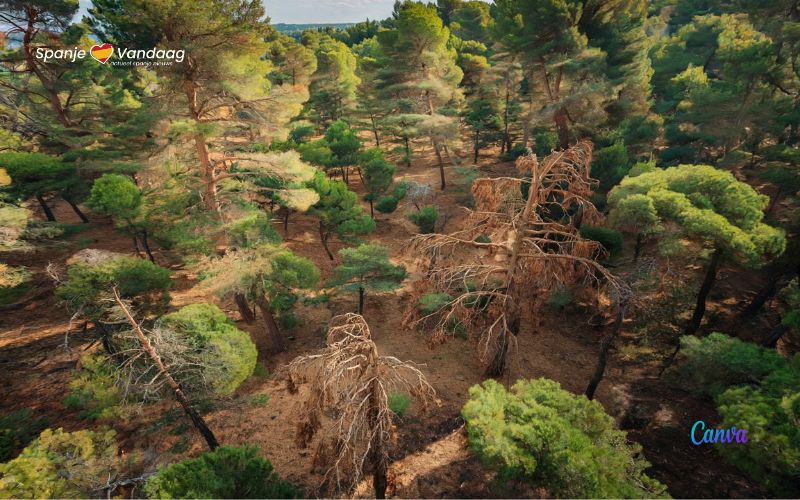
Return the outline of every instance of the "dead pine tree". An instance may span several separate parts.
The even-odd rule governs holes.
[[[466,331],[478,340],[480,359],[488,376],[499,376],[505,369],[509,346],[513,345],[519,331],[523,307],[533,316],[559,286],[573,286],[582,282],[599,293],[603,288],[617,288],[617,280],[596,260],[605,253],[600,243],[583,239],[578,231],[581,223],[596,223],[601,217],[590,200],[594,181],[589,176],[592,157],[592,143],[582,141],[567,150],[555,152],[541,161],[533,154],[519,157],[515,165],[524,178],[501,177],[477,179],[471,188],[477,207],[469,211],[463,229],[449,234],[427,234],[415,236],[408,245],[420,255],[438,256],[418,289],[450,297],[431,314],[421,315],[414,309],[406,316],[405,325],[433,324],[432,343],[440,343],[457,330]]]
[[[376,498],[385,498],[387,486],[388,454],[395,437],[392,415],[388,402],[388,395],[393,392],[406,392],[419,401],[424,411],[431,403],[439,404],[434,390],[420,370],[411,363],[389,356],[380,356],[372,339],[369,328],[362,316],[350,313],[332,318],[327,337],[327,347],[315,354],[298,357],[285,368],[289,391],[296,392],[300,384],[307,384],[309,388],[302,412],[303,420],[298,423],[296,443],[302,447],[308,446],[315,438],[319,438],[313,465],[326,468],[321,491],[351,493],[365,474],[372,474]]]
[[[129,308],[121,298],[116,286],[112,290],[114,300],[131,327],[134,334],[140,345],[140,353],[135,354],[129,351],[125,353],[129,360],[129,366],[137,359],[143,355],[149,358],[156,374],[149,382],[151,386],[155,384],[156,379],[160,378],[165,382],[195,427],[205,440],[210,450],[215,450],[219,445],[215,436],[205,422],[203,418],[192,405],[177,382],[173,377],[156,349],[140,325],[133,316]],[[138,378],[143,378],[140,374]]]

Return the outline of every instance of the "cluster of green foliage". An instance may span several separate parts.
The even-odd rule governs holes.
[[[434,233],[436,228],[436,224],[439,215],[439,211],[437,206],[430,205],[422,207],[420,210],[410,212],[407,216],[409,220],[413,222],[418,228],[420,233],[425,234]]]
[[[238,329],[217,306],[207,304],[190,304],[177,311],[161,317],[159,321],[160,325],[173,331],[195,351],[198,365],[205,367],[198,381],[188,377],[182,377],[182,382],[190,392],[196,385],[219,395],[230,395],[246,379],[252,375],[256,365],[257,353],[255,346],[247,333]]]
[[[61,429],[46,429],[14,459],[6,463],[0,464],[0,497],[7,498],[87,498],[93,496],[99,487],[105,484],[109,476],[113,476],[118,466],[117,448],[114,431],[108,430],[95,432],[84,430],[73,432],[65,432]]]
[[[35,417],[33,412],[29,407],[6,414],[0,417],[0,463],[5,462],[13,458],[15,454],[23,448],[43,430],[47,427],[47,420]]]
[[[720,414],[723,418],[720,427],[747,429],[747,446],[718,445],[718,449],[722,456],[763,483],[776,495],[790,497],[797,496],[800,490],[800,428],[797,424],[800,413],[800,354],[789,361],[772,350],[717,333],[702,339],[683,337],[685,361],[676,371],[691,389],[700,389],[714,397]]]
[[[622,233],[610,228],[596,226],[582,225],[580,229],[581,237],[585,239],[599,242],[609,254],[610,256],[615,257],[621,255],[623,248],[623,237]]]
[[[116,368],[105,356],[88,354],[81,358],[81,370],[75,373],[69,383],[70,391],[64,401],[65,407],[80,408],[82,417],[91,420],[117,418],[126,416],[122,405],[124,397],[119,389],[115,384]]]
[[[564,391],[557,382],[545,379],[519,381],[509,391],[492,379],[470,389],[470,398],[461,412],[466,422],[470,447],[505,479],[523,479],[544,488],[553,496],[580,498],[609,497],[621,498],[632,497],[641,498],[665,495],[665,486],[643,474],[649,464],[641,455],[641,447],[627,443],[625,433],[616,429],[613,418],[607,415],[599,403]]]
[[[405,267],[390,263],[386,248],[378,245],[363,244],[357,247],[343,249],[339,251],[342,263],[334,269],[334,275],[329,284],[343,291],[359,291],[359,314],[363,313],[363,306],[364,296],[366,291],[382,293],[397,289],[407,276]]]
[[[256,449],[251,447],[237,447],[223,446],[213,451],[204,453],[200,457],[186,460],[163,467],[146,482],[145,489],[148,498],[302,498],[302,491],[293,485],[280,479],[270,462],[260,457]]]
[[[82,310],[83,314],[92,319],[98,319],[107,311],[107,305],[100,300],[102,295],[110,293],[112,287],[116,286],[121,297],[128,299],[136,299],[138,304],[158,307],[163,306],[168,299],[167,289],[171,286],[170,271],[148,261],[129,257],[119,257],[96,264],[75,263],[68,268],[66,279],[56,288],[56,296],[67,304],[72,311]]]

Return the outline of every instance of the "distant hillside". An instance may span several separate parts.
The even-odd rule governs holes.
[[[273,25],[277,30],[285,34],[299,36],[303,31],[324,28],[345,29],[355,24],[356,23],[320,23],[298,24],[277,23]]]

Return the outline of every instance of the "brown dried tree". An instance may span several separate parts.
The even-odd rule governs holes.
[[[409,244],[421,254],[429,256],[430,264],[426,278],[418,287],[420,296],[425,292],[437,292],[447,298],[436,311],[422,316],[414,310],[406,317],[406,324],[413,326],[434,322],[432,343],[440,343],[459,328],[477,335],[480,359],[486,366],[486,375],[497,376],[505,370],[508,348],[519,332],[523,307],[534,315],[557,288],[582,283],[591,284],[599,291],[605,287],[618,287],[617,281],[596,259],[604,254],[604,249],[599,243],[583,239],[578,231],[582,222],[598,222],[601,217],[590,200],[594,183],[590,178],[592,143],[583,141],[566,150],[555,152],[541,161],[531,154],[518,158],[516,165],[525,178],[500,177],[477,179],[471,188],[477,207],[469,212],[463,229],[449,234],[425,234],[414,237]]]
[[[353,490],[365,473],[372,473],[376,498],[385,498],[387,484],[388,453],[394,439],[394,429],[387,396],[393,392],[406,392],[419,401],[425,410],[431,403],[438,403],[435,392],[420,370],[411,363],[389,356],[380,356],[372,339],[369,328],[362,316],[350,313],[332,318],[327,337],[327,347],[315,354],[298,357],[288,365],[286,376],[290,391],[296,392],[299,384],[309,383],[309,392],[302,411],[303,420],[298,423],[297,445],[306,447],[320,434],[313,465],[326,467],[321,491],[349,493]]]

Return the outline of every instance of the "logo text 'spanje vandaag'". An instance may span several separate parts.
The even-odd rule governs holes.
[[[54,49],[38,47],[35,52],[35,56],[44,62],[56,61],[56,60],[72,62],[84,59],[89,55],[100,63],[105,64],[109,63],[115,66],[131,66],[168,65],[174,63],[182,63],[185,58],[185,49],[162,49],[158,48],[142,49],[131,49],[123,47],[116,47],[109,43],[93,45],[89,51],[76,47],[69,49]]]

